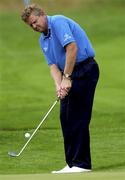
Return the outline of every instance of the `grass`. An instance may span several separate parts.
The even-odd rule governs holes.
[[[36,127],[55,99],[55,92],[54,85],[49,73],[49,69],[47,66],[38,44],[39,34],[35,33],[22,22],[19,18],[19,13],[15,12],[4,12],[0,11],[0,19],[2,26],[0,26],[0,50],[0,135],[0,174],[33,174],[48,173],[65,165],[63,147],[63,143],[62,134],[60,130],[59,117],[59,103],[54,109],[42,127],[31,142],[23,154],[18,158],[11,158],[6,154],[10,150],[20,151],[25,142],[24,133],[28,131],[32,133],[32,129]],[[124,12],[124,1],[102,1],[99,4],[96,0],[95,3],[89,2],[90,4],[84,8],[84,4],[80,7],[69,9],[62,7],[58,9],[49,12],[51,13],[59,13],[63,8],[63,14],[64,14],[74,19],[85,28],[96,50],[96,58],[100,66],[100,80],[97,88],[93,112],[93,116],[91,124],[91,143],[93,167],[94,173],[82,175],[83,174],[77,175],[78,179],[84,178],[93,179],[119,179],[125,177],[125,155],[124,151],[125,147],[125,120],[124,122],[125,116],[125,90],[124,92],[125,84],[125,64],[124,59],[125,55],[124,46],[125,37]],[[51,177],[55,179],[60,176],[56,176],[43,174],[44,175],[29,175],[24,177],[32,179],[37,177],[38,179],[46,177],[46,179]],[[23,178],[23,175],[17,176],[11,176],[0,176],[0,178],[5,179],[9,178],[16,179]],[[62,175],[60,179],[67,177],[72,179],[76,177],[71,175],[64,176]]]
[[[80,173],[82,174],[71,174],[63,175],[65,174],[58,175],[48,174],[44,174],[28,175],[15,175],[7,176],[9,175],[4,176],[0,176],[3,180],[16,180],[16,179],[20,180],[24,179],[25,180],[32,180],[36,179],[39,180],[44,179],[49,180],[47,179],[62,180],[68,180],[69,178],[73,180],[79,179],[80,180],[84,179],[89,180],[101,180],[99,179],[103,180],[107,179],[108,180],[118,180],[118,179],[120,180],[124,178],[125,177],[125,173],[94,173],[84,174]]]

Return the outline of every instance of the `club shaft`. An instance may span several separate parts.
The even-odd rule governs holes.
[[[25,6],[28,6],[30,4],[30,0],[23,0]]]
[[[45,120],[49,114],[55,106],[57,104],[58,100],[58,98],[53,104],[49,110],[44,117],[40,123],[34,131],[30,137],[21,150],[16,156],[20,156],[20,155],[24,150],[33,137],[42,124]]]

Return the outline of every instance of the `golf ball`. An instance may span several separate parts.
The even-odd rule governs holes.
[[[30,133],[25,133],[25,138],[29,138],[30,137]]]

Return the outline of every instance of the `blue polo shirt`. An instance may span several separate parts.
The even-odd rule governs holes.
[[[48,28],[49,30],[47,35],[46,36],[42,33],[39,40],[41,48],[44,54],[46,60],[49,66],[53,64],[55,64],[57,65],[59,69],[64,70],[66,57],[66,52],[64,47],[68,44],[72,42],[75,42],[77,46],[78,50],[77,52],[76,63],[83,61],[90,57],[94,57],[95,55],[95,53],[90,41],[87,36],[85,32],[76,22],[71,19],[61,15],[55,15],[53,16],[47,16],[48,24]]]

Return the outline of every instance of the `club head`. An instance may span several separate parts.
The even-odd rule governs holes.
[[[8,155],[12,157],[17,157],[18,155],[14,152],[8,152]]]

